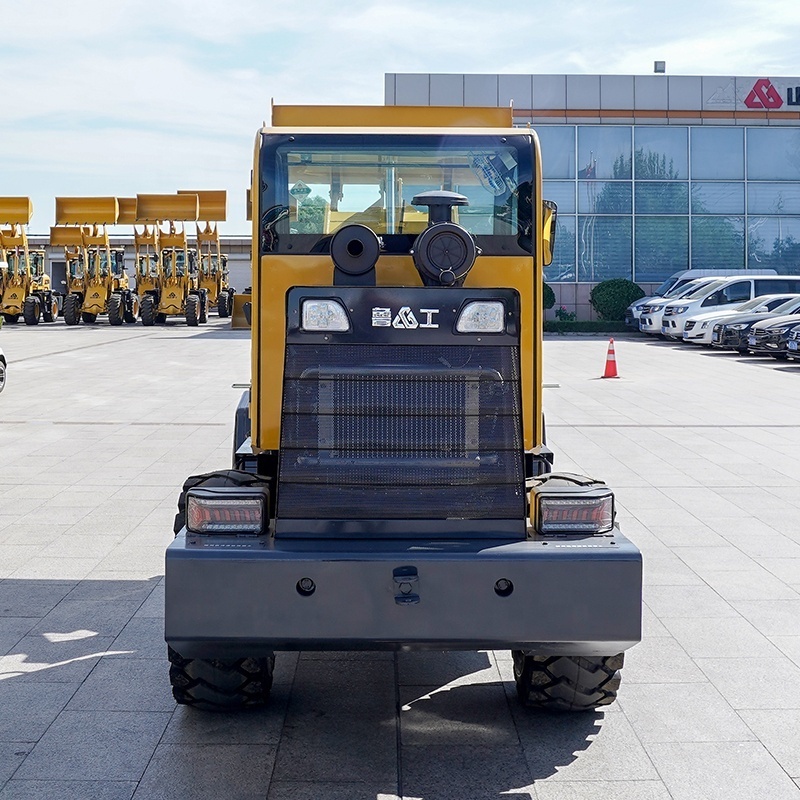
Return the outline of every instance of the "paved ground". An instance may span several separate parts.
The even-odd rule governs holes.
[[[203,715],[175,707],[169,692],[162,637],[163,549],[170,539],[176,491],[187,474],[228,465],[232,414],[239,394],[230,384],[248,380],[248,338],[214,320],[207,328],[5,327],[0,334],[11,368],[0,411],[0,799],[257,798],[300,800],[537,798],[541,800],[780,800],[800,797],[800,373],[800,368],[637,339],[617,341],[620,380],[600,380],[607,342],[588,338],[558,338],[545,342],[548,434],[560,466],[602,476],[616,488],[622,525],[645,553],[645,640],[628,654],[619,702],[602,713],[562,717],[525,712],[515,704],[508,653],[368,655],[278,655],[274,704],[268,711],[231,717]]]

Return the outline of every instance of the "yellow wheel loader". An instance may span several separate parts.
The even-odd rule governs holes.
[[[81,322],[94,323],[100,314],[107,314],[109,323],[114,326],[135,323],[139,309],[139,299],[130,286],[124,263],[124,250],[110,247],[106,225],[117,224],[119,216],[119,204],[115,197],[56,197],[56,226],[51,229],[51,245],[64,247],[66,264],[66,295],[63,302],[63,316],[67,325],[76,325]]]
[[[59,295],[52,289],[50,276],[45,273],[45,250],[30,250],[24,225],[29,224],[33,211],[32,203],[28,197],[1,197],[0,202],[0,226],[9,226],[0,230],[0,262],[6,263],[2,281],[2,293],[0,297],[0,311],[5,322],[12,324],[17,323],[21,315],[27,325],[37,325],[39,321],[52,322],[57,318],[59,311]]]
[[[180,497],[173,541],[166,550],[165,629],[173,694],[177,702],[211,710],[250,707],[268,700],[276,650],[511,650],[518,697],[524,705],[569,711],[591,710],[615,701],[625,652],[641,639],[642,555],[618,528],[612,489],[596,478],[552,471],[553,453],[546,447],[542,400],[543,271],[552,250],[557,209],[542,196],[542,157],[535,132],[512,126],[511,109],[390,107],[273,107],[272,124],[257,133],[253,179],[252,376],[235,416],[233,469],[190,477]]]
[[[199,286],[196,250],[190,249],[183,223],[198,220],[199,199],[196,193],[171,195],[155,194],[138,194],[136,200],[136,223],[145,226],[142,233],[136,232],[137,256],[137,287],[141,286],[141,319],[145,326],[164,323],[171,315],[184,317],[188,326],[196,326],[207,321],[209,303],[207,290]]]
[[[179,190],[178,194],[196,194],[199,199],[199,212],[197,228],[197,250],[199,287],[206,291],[210,308],[215,308],[220,318],[228,318],[231,313],[235,289],[229,286],[227,262],[227,256],[221,253],[220,242],[217,223],[226,221],[226,191],[193,191]],[[200,222],[205,223],[204,227],[200,228]]]

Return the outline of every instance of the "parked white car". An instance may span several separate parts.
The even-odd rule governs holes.
[[[690,298],[694,295],[722,284],[722,280],[710,278],[699,278],[683,286],[674,297],[661,298],[647,305],[642,309],[639,321],[639,330],[644,333],[657,335],[661,333],[663,309],[671,302]]]
[[[685,322],[682,336],[683,341],[705,345],[711,345],[714,326],[717,322],[726,321],[730,318],[739,314],[750,312],[756,313],[770,311],[791,300],[800,298],[798,294],[776,294],[757,297],[728,309],[702,313],[688,318]]]

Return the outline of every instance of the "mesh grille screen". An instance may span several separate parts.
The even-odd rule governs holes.
[[[285,371],[278,514],[282,518],[401,519],[480,518],[515,519],[524,515],[518,352],[516,347],[288,345]]]

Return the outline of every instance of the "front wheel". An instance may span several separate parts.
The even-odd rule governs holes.
[[[521,651],[512,651],[515,683],[519,700],[526,706],[558,711],[588,711],[613,703],[616,699],[620,683],[620,671],[624,662],[624,653],[611,656],[588,657],[568,656],[527,656]]]
[[[123,324],[124,318],[124,314],[123,301],[121,295],[115,293],[111,295],[108,301],[108,319],[111,326],[119,326]]]
[[[226,292],[220,292],[217,303],[217,310],[219,318],[226,318],[230,316],[230,295]]]
[[[200,298],[196,295],[190,295],[186,298],[185,307],[185,316],[186,324],[193,327],[199,324],[201,311],[200,306]]]
[[[78,325],[81,319],[80,306],[80,301],[77,295],[71,294],[64,299],[63,306],[63,317],[66,324],[71,326]]]
[[[131,294],[124,312],[124,321],[128,324],[135,324],[139,315],[140,310],[139,297],[135,294]]]
[[[26,325],[36,325],[39,323],[40,315],[40,303],[38,298],[32,294],[25,298],[23,309],[23,317]]]
[[[141,321],[144,326],[151,326],[155,325],[157,315],[155,301],[152,295],[146,295],[141,299],[140,314]]]
[[[267,704],[273,679],[275,655],[263,658],[245,658],[232,660],[185,659],[172,649],[168,648],[170,667],[169,675],[174,698],[178,703],[210,711],[229,711],[260,706]]]

